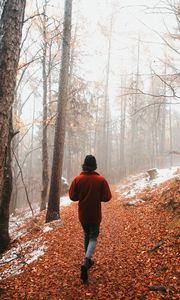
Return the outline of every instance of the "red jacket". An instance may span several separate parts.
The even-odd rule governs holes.
[[[96,172],[81,172],[79,176],[75,177],[70,187],[69,194],[70,199],[74,201],[79,201],[79,210],[78,208],[79,215],[79,219],[82,224],[100,224],[102,216],[101,213],[101,202],[106,202],[110,200],[112,196],[109,186],[107,182],[103,176],[101,176]]]

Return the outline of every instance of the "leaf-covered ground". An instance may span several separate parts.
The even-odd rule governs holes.
[[[79,224],[77,214],[77,203],[63,209],[61,215],[63,226],[54,226],[53,231],[45,232],[41,230],[45,215],[40,215],[26,225],[30,230],[29,234],[13,242],[21,244],[33,239],[41,238],[41,244],[45,243],[46,247],[45,254],[30,264],[24,263],[24,272],[1,281],[0,286],[0,299],[7,300],[41,300],[75,300],[85,299],[102,300],[155,299],[179,299],[180,295],[178,291],[178,241],[179,235],[175,209],[169,209],[168,202],[169,197],[180,199],[180,185],[179,181],[164,184],[152,194],[148,196],[148,201],[133,207],[124,206],[124,199],[119,200],[115,192],[112,200],[108,203],[103,204],[103,220],[101,226],[101,231],[95,255],[95,264],[89,272],[89,285],[83,285],[80,280],[80,267],[83,260],[83,237],[82,230]],[[22,248],[19,260],[23,260],[25,253]],[[151,291],[151,289],[161,289],[161,291]],[[166,201],[167,205],[163,206]]]

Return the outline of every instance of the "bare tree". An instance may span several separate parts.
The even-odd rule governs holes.
[[[12,131],[11,109],[14,98],[14,94],[16,83],[16,73],[18,65],[23,22],[26,2],[25,0],[7,0],[4,6],[0,22],[0,221],[0,251],[4,251],[8,245],[10,240],[8,227],[9,223],[9,206],[12,188],[11,156],[11,152],[10,148],[11,140],[14,134]]]
[[[47,119],[48,115],[47,106],[47,102],[48,80],[46,68],[47,48],[47,20],[46,13],[47,1],[45,1],[44,6],[43,8],[44,12],[42,23],[43,31],[43,55],[42,59],[43,83],[43,123],[42,128],[43,126],[42,147],[42,185],[41,200],[40,211],[44,210],[46,207],[47,198],[49,181],[48,166],[48,154],[47,133]]]
[[[110,68],[112,41],[112,33],[114,17],[114,10],[111,14],[110,19],[109,30],[107,34],[108,44],[107,60],[106,71],[106,77],[104,91],[104,106],[103,115],[104,113],[103,120],[104,118],[103,123],[103,153],[102,160],[103,172],[107,177],[108,169],[108,163],[110,158],[109,153],[109,143],[110,145],[109,137],[109,133],[108,126],[110,114],[109,99],[109,82],[110,72]]]
[[[125,139],[126,121],[126,107],[127,101],[126,96],[122,96],[120,100],[120,112],[121,116],[120,129],[120,145],[119,157],[120,155],[119,164],[119,177],[120,179],[124,177],[126,173],[125,158]],[[123,78],[122,81],[122,86],[125,86],[126,82],[125,83],[126,78]]]
[[[72,0],[65,0],[64,19],[63,39],[62,52],[62,57],[61,66],[59,87],[58,98],[58,110],[56,122],[54,143],[54,147],[52,168],[50,189],[49,196],[47,213],[46,218],[46,222],[51,222],[49,221],[57,219],[60,217],[59,212],[60,185],[61,181],[63,160],[64,152],[65,128],[65,122],[67,101],[68,91],[68,77],[70,57],[71,28],[72,3]]]

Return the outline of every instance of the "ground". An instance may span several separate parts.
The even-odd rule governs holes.
[[[53,231],[42,230],[45,214],[42,213],[26,223],[26,227],[31,229],[28,234],[15,240],[14,244],[21,244],[33,239],[40,240],[40,244],[46,246],[43,255],[31,263],[24,262],[23,272],[17,275],[7,277],[0,282],[0,299],[7,300],[78,300],[82,299],[107,300],[166,299],[179,299],[180,295],[178,291],[178,240],[179,236],[175,212],[162,204],[163,199],[167,199],[165,189],[172,194],[172,189],[167,189],[167,182],[159,193],[155,191],[148,197],[148,201],[132,206],[125,206],[125,199],[116,192],[117,187],[112,187],[113,193],[113,199],[108,203],[102,204],[103,216],[100,234],[94,259],[95,263],[89,273],[89,285],[83,285],[80,280],[80,267],[84,257],[83,248],[83,237],[82,230],[78,221],[76,202],[62,209],[59,225],[53,225]],[[179,182],[168,183],[168,187],[173,184],[175,196],[179,197],[180,191]],[[19,255],[19,260],[23,261],[25,254],[22,248]],[[3,264],[2,272],[7,267]],[[156,288],[161,290],[151,291]]]

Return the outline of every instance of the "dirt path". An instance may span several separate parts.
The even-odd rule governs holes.
[[[115,299],[113,300],[144,299],[178,299],[177,284],[177,248],[175,245],[176,233],[174,229],[169,229],[170,214],[164,211],[155,209],[153,203],[149,202],[139,206],[131,208],[124,208],[121,202],[114,197],[112,201],[103,205],[103,219],[101,227],[101,231],[94,259],[96,263],[89,272],[89,285],[85,286],[81,283],[79,278],[80,272],[80,266],[83,260],[83,238],[82,231],[77,219],[77,204],[73,204],[69,207],[63,209],[62,213],[63,227],[44,234],[44,238],[47,242],[48,249],[46,253],[35,262],[25,268],[25,272],[19,275],[6,280],[0,285],[3,290],[1,294],[0,299],[35,300],[78,300],[83,299],[104,300]],[[157,291],[150,291],[149,286],[162,286],[166,288],[166,293]],[[153,252],[148,251],[160,240],[165,241],[163,245]]]

